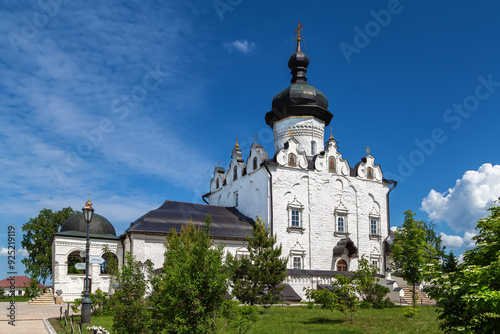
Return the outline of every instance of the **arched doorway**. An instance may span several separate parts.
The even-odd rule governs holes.
[[[345,260],[341,259],[337,261],[337,271],[347,271],[347,262]]]

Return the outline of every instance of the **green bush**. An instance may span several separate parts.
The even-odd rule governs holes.
[[[104,292],[98,288],[94,293],[90,293],[89,295],[92,305],[91,311],[93,315],[109,315],[111,311],[108,302],[109,294]],[[75,299],[73,303],[70,305],[73,312],[78,313],[80,309],[82,299],[84,296],[84,291],[82,291],[81,298]]]
[[[377,309],[390,308],[397,306],[387,297],[386,298],[380,301],[376,302],[373,303],[373,308]]]
[[[372,304],[371,302],[367,301],[362,301],[359,306],[362,309],[368,309],[372,308]],[[374,304],[373,307],[378,308],[376,307],[374,307],[376,306]]]
[[[412,318],[418,316],[419,312],[420,311],[416,308],[412,307],[406,307],[403,312],[403,313],[406,318]]]

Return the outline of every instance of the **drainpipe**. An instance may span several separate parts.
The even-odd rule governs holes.
[[[390,180],[386,180],[389,182],[390,185],[392,183],[393,185],[389,190],[387,194],[386,193],[387,211],[387,222],[388,232],[389,234],[390,226],[390,218],[389,201],[389,195],[392,190],[394,190],[397,185],[397,181]]]
[[[122,247],[122,266],[125,262],[125,251],[124,240],[126,236],[123,238],[120,237],[120,239]]]
[[[387,210],[387,225],[388,231],[387,229],[388,235],[384,241],[388,239],[389,238],[390,228],[390,218],[389,199],[389,195],[392,190],[394,190],[397,185],[397,181],[389,180],[387,180],[392,186],[389,190],[386,195],[386,200],[387,206],[386,204]],[[385,251],[383,255],[384,263],[384,273],[386,273],[386,270],[387,266],[385,253]]]
[[[268,167],[269,160],[265,160],[264,162],[264,166],[267,171],[269,175],[269,183],[270,203],[270,213],[269,211],[270,216],[269,220],[270,226],[270,233],[272,237],[273,235],[273,193],[272,186],[273,184],[272,179],[272,175]]]
[[[133,250],[131,238],[131,233],[127,233],[129,234],[127,235],[129,239],[129,245],[130,243],[129,249],[130,247],[130,253],[133,254]]]

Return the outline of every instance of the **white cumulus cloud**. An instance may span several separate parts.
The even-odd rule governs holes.
[[[465,232],[463,239],[464,241],[464,246],[468,248],[472,248],[475,247],[475,240],[472,240],[472,237],[476,236],[477,234],[473,232]]]
[[[440,236],[441,236],[443,244],[448,248],[453,248],[451,249],[458,248],[459,248],[463,245],[464,241],[462,237],[455,235],[448,235],[442,232],[441,232]]]
[[[493,205],[495,200],[500,197],[500,165],[493,165],[489,163],[484,163],[477,171],[473,170],[466,171],[462,178],[457,180],[455,186],[442,193],[432,189],[427,196],[423,199],[421,209],[428,214],[430,219],[444,221],[455,231],[473,231],[478,220],[488,214],[487,209]]]
[[[10,251],[12,252],[12,249],[9,249],[3,246],[1,247],[0,248],[0,256],[4,256],[13,255],[12,253],[10,255],[9,252]],[[28,256],[28,251],[27,253],[26,249],[20,249],[16,250],[15,254],[21,256]]]
[[[229,52],[236,51],[246,54],[250,53],[251,52],[255,49],[256,44],[247,40],[235,40],[235,41],[228,43],[224,43],[223,45]]]

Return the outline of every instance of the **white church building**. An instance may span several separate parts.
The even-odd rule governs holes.
[[[390,277],[387,262],[390,240],[389,193],[396,187],[396,181],[384,179],[382,170],[370,152],[352,167],[342,155],[332,134],[325,142],[325,130],[334,115],[328,110],[328,101],[325,95],[307,82],[306,74],[310,59],[302,51],[299,33],[296,51],[290,57],[288,64],[292,74],[291,85],[273,97],[271,110],[265,116],[266,123],[274,130],[274,154],[270,155],[260,144],[254,143],[244,155],[236,141],[228,169],[216,166],[210,185],[210,191],[202,197],[208,205],[167,201],[159,208],[151,211],[134,221],[121,236],[117,236],[111,223],[103,217],[97,216],[92,224],[90,257],[102,257],[104,243],[116,254],[119,264],[123,263],[124,252],[129,251],[141,262],[152,261],[155,268],[162,268],[165,237],[172,227],[178,230],[191,219],[196,224],[202,224],[206,214],[212,215],[213,221],[212,235],[215,242],[226,244],[226,251],[238,256],[247,253],[245,237],[251,233],[252,225],[259,217],[266,222],[268,228],[282,246],[282,255],[288,258],[288,276],[285,283],[304,299],[304,288],[331,284],[333,275],[338,272],[357,270],[359,259],[363,256],[378,268],[380,274]],[[61,290],[65,302],[79,297],[83,288],[84,272],[75,272],[71,267],[75,259],[81,262],[80,252],[85,249],[85,240],[83,215],[70,217],[53,237],[53,275],[54,291]],[[98,288],[104,291],[112,292],[104,264],[91,264],[90,274],[92,291]]]

